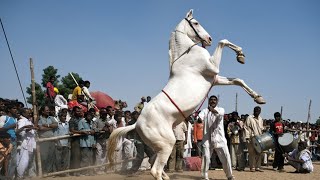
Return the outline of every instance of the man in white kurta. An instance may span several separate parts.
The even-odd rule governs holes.
[[[209,99],[209,103],[208,108],[203,109],[198,116],[204,121],[203,135],[202,146],[202,152],[203,154],[202,159],[201,174],[203,179],[208,179],[208,173],[210,161],[210,157],[214,149],[216,151],[221,162],[225,173],[228,179],[233,179],[232,173],[231,160],[225,136],[223,121],[224,113],[224,109],[220,107],[217,107],[218,102],[218,98],[215,96],[211,96]]]
[[[35,169],[34,162],[34,158],[36,146],[35,136],[35,132],[33,129],[33,124],[31,120],[30,121],[31,115],[31,110],[27,109],[23,109],[20,113],[22,114],[19,119],[18,121],[17,128],[17,132],[20,136],[20,143],[21,141],[20,149],[17,154],[17,177],[20,178],[26,178],[27,176],[31,177],[37,175],[32,171]]]

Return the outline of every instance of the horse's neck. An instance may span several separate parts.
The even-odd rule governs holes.
[[[173,32],[172,32],[169,44],[169,48],[170,64],[170,68],[176,59],[177,60],[183,53],[184,53],[193,45],[195,44],[193,42],[183,31],[177,30]]]

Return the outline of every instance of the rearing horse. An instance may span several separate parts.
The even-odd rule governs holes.
[[[151,170],[152,176],[156,179],[170,179],[163,170],[171,153],[175,142],[175,138],[172,127],[181,122],[196,109],[196,108],[206,97],[212,86],[217,85],[240,85],[257,103],[261,104],[265,103],[263,98],[246,85],[241,79],[233,78],[226,78],[218,75],[222,52],[223,47],[228,47],[235,51],[239,62],[244,64],[244,55],[242,52],[242,48],[226,40],[220,41],[212,56],[208,52],[203,46],[211,46],[212,40],[210,36],[193,16],[193,12],[191,9],[185,17],[177,26],[175,30],[171,35],[169,52],[170,60],[170,77],[168,82],[161,92],[148,103],[141,112],[136,124],[114,130],[109,139],[108,152],[108,157],[111,163],[113,162],[113,155],[116,145],[118,137],[119,137],[134,129],[138,132],[144,142],[154,150],[156,154],[155,160]],[[196,44],[202,42],[202,47]]]

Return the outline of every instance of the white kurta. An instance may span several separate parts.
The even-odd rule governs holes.
[[[232,174],[231,160],[225,136],[223,120],[224,118],[224,109],[220,107],[215,107],[215,110],[219,113],[215,114],[213,113],[207,108],[200,112],[199,117],[203,120],[204,124],[203,130],[202,151],[203,154],[202,159],[201,173],[203,178],[208,179],[208,174],[210,159],[213,149],[216,151],[219,158],[222,164],[225,173],[228,179],[233,177]]]
[[[213,146],[213,148],[220,148],[228,144],[227,143],[225,136],[223,121],[224,114],[225,110],[224,109],[220,107],[216,107],[215,110],[219,113],[215,115],[211,112],[210,112],[208,108],[204,109],[200,112],[199,117],[204,121],[203,134],[203,138],[202,142],[204,147],[208,147]]]
[[[35,133],[35,131],[34,130],[26,131],[24,130],[20,132],[21,141],[20,150],[17,154],[17,176],[20,178],[24,177],[25,172],[28,171],[28,168],[31,168],[30,165],[33,161],[32,157],[33,157],[32,153],[34,153],[36,148]],[[18,124],[18,129],[20,129],[25,126],[28,125],[33,125],[33,123],[29,120],[23,117],[24,118],[19,119]]]

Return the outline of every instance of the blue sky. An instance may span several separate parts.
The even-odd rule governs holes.
[[[53,65],[61,76],[65,76],[70,72],[77,72],[85,79],[91,81],[91,91],[98,90],[105,92],[115,99],[121,99],[127,101],[130,111],[139,100],[141,96],[156,96],[166,84],[169,76],[168,43],[170,34],[190,8],[194,9],[194,16],[213,38],[214,42],[208,49],[211,55],[219,40],[226,39],[242,47],[246,57],[246,64],[242,65],[236,62],[235,53],[228,48],[224,48],[220,70],[220,75],[228,77],[238,77],[242,79],[253,89],[263,95],[268,104],[262,106],[262,118],[271,118],[283,105],[283,117],[286,119],[307,121],[308,101],[312,99],[311,114],[311,122],[315,121],[320,115],[320,100],[318,75],[320,64],[319,56],[320,26],[319,20],[320,14],[320,1],[315,0],[303,1],[299,0],[267,1],[256,1],[252,0],[236,1],[229,0],[221,1],[184,1],[180,0],[172,1],[131,1],[127,0],[111,1],[86,1],[80,0],[58,1],[41,1],[37,0],[23,1],[1,0],[0,5],[0,16],[3,22],[24,90],[30,83],[29,57],[34,59],[36,81],[40,82],[43,68]],[[0,97],[23,100],[22,96],[2,30],[0,36],[0,61],[2,69]],[[238,112],[251,114],[255,103],[240,87],[230,86],[217,86],[209,93],[220,96],[220,105],[230,112],[235,109],[235,97],[238,92]]]

